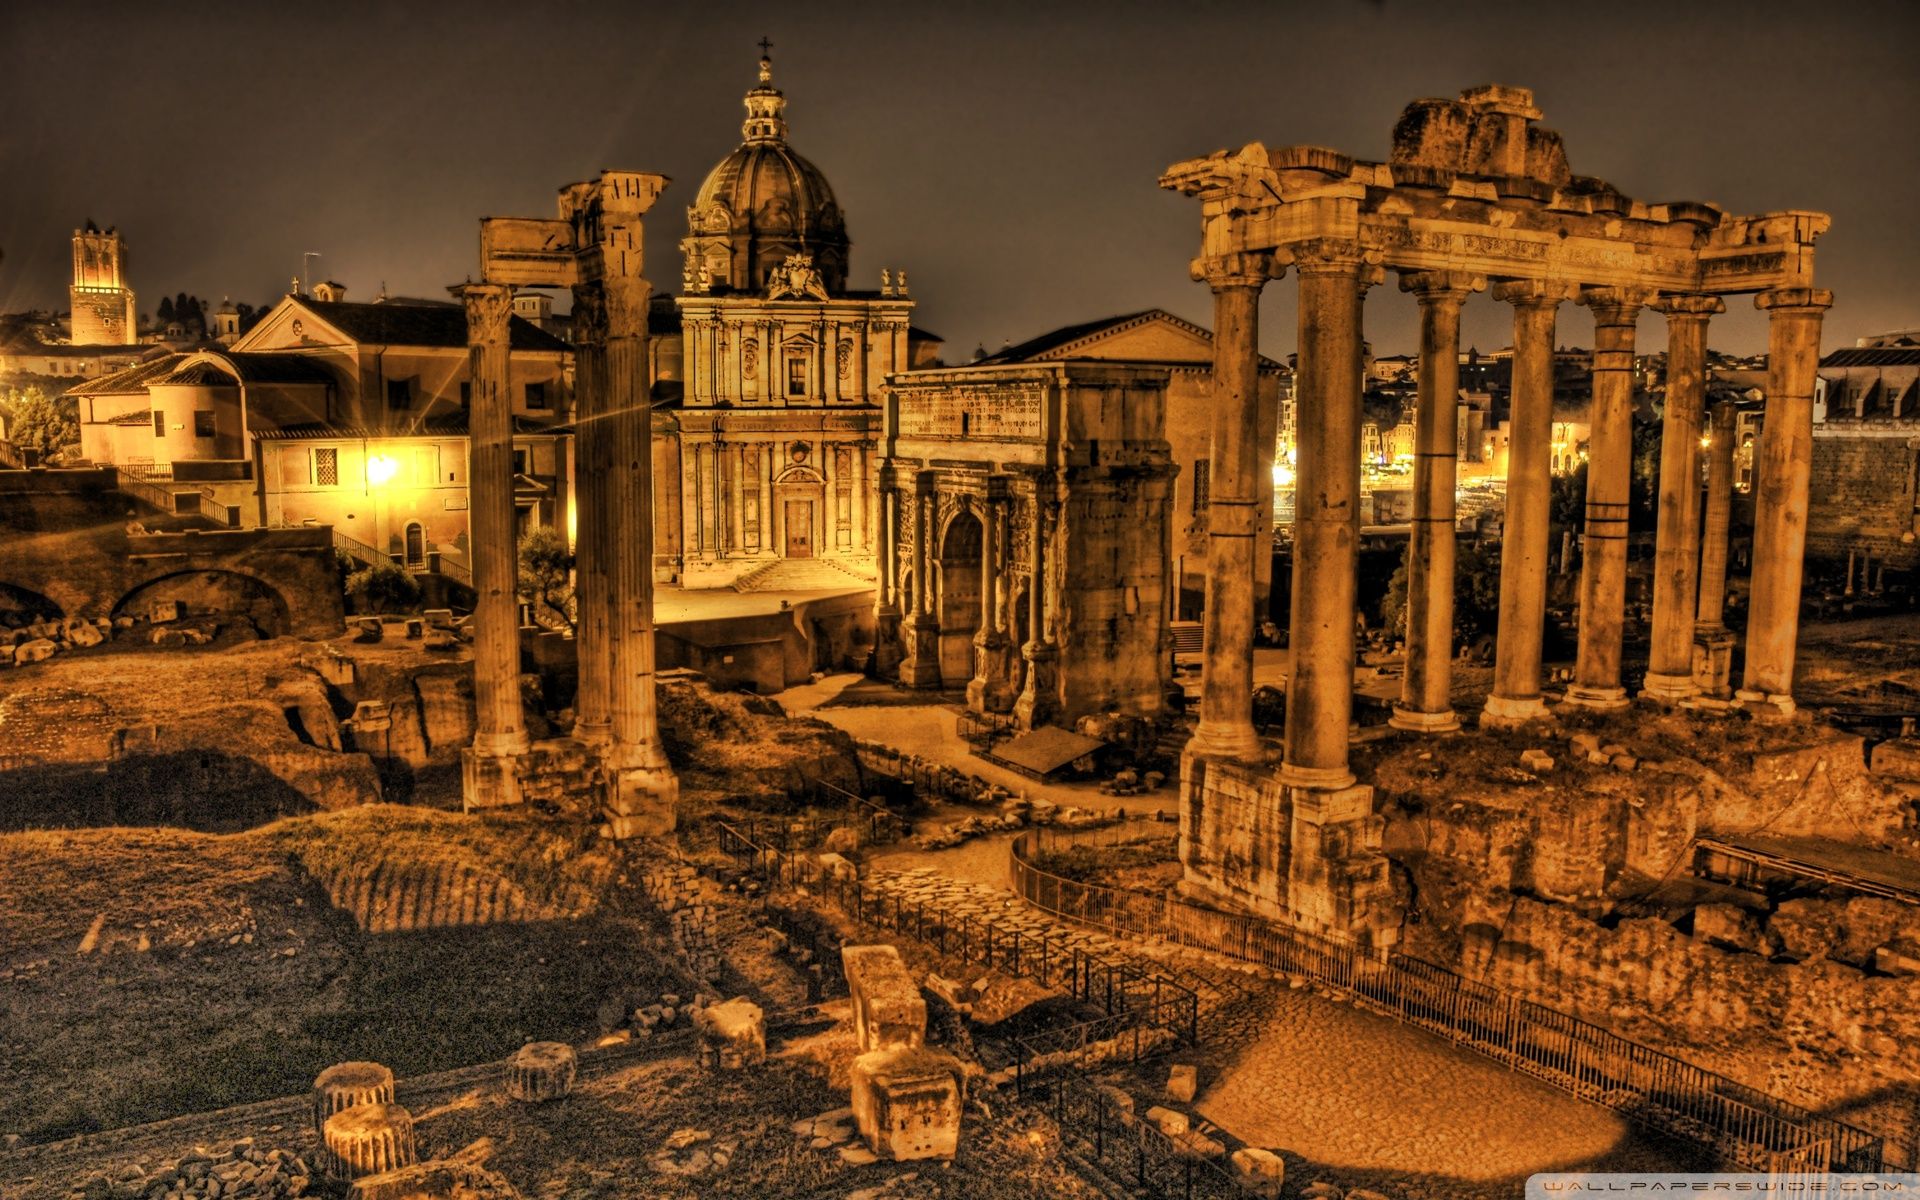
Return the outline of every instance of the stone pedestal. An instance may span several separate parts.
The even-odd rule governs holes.
[[[1288,914],[1287,876],[1290,830],[1286,792],[1273,767],[1199,753],[1190,744],[1181,761],[1179,856],[1182,866],[1181,892],[1200,900],[1226,904],[1277,920]]]
[[[623,746],[617,743],[608,748],[604,763],[603,817],[613,838],[661,836],[675,829],[678,781],[658,744]]]
[[[572,1091],[577,1073],[577,1056],[571,1045],[555,1042],[534,1042],[520,1047],[507,1061],[506,1090],[511,1097],[522,1102],[537,1103],[566,1097]]]
[[[722,1070],[741,1070],[763,1062],[766,1055],[764,1017],[760,1007],[742,996],[720,1004],[710,1005],[695,1012],[695,1024],[700,1036],[700,1061],[702,1066]]]
[[[523,797],[520,782],[520,768],[523,754],[494,755],[484,752],[477,746],[462,748],[461,754],[464,810],[469,811],[521,804]]]
[[[1373,787],[1357,784],[1335,789],[1289,788],[1290,818],[1290,850],[1288,870],[1288,900],[1294,924],[1380,949],[1398,943],[1403,915],[1394,901],[1387,857],[1380,852],[1386,822],[1373,812]]]
[[[851,1073],[852,1106],[857,1129],[873,1153],[898,1161],[952,1158],[957,1151],[964,1095],[962,1067],[952,1056],[923,1048],[874,1051],[862,1055],[854,1061]]]
[[[871,674],[882,679],[897,675],[903,661],[901,616],[896,606],[883,606],[875,610],[874,646],[868,669]]]
[[[1729,700],[1732,696],[1731,679],[1732,658],[1737,639],[1731,631],[1719,626],[1696,628],[1693,638],[1691,687],[1698,696],[1719,701]]]
[[[415,1163],[416,1153],[413,1119],[406,1108],[393,1103],[376,1103],[345,1109],[328,1118],[323,1128],[323,1138],[332,1163],[332,1174],[336,1179],[347,1181],[411,1166]]]
[[[1029,643],[1023,648],[1022,655],[1027,665],[1024,687],[1012,706],[1013,716],[1021,727],[1030,730],[1051,723],[1058,710],[1057,651],[1054,646]]]
[[[891,945],[846,946],[841,949],[843,971],[848,984],[857,1045],[862,1052],[915,1048],[923,1045],[928,1011],[917,983],[907,969],[897,949]]]
[[[939,649],[940,633],[937,619],[925,614],[913,614],[901,623],[902,656],[899,666],[899,681],[903,686],[916,689],[936,689],[942,686]]]

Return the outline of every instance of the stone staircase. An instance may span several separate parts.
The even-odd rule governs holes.
[[[831,559],[817,558],[788,558],[775,560],[746,573],[733,583],[733,589],[739,593],[781,591],[846,590],[858,587],[872,587],[874,581]]]

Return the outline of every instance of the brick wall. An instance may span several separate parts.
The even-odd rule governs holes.
[[[1908,442],[1920,439],[1920,423],[1854,422],[1845,429],[1823,428],[1816,433],[1812,451],[1807,554],[1813,560],[1844,560],[1850,548],[1868,549],[1902,568],[1911,568],[1920,556],[1920,547],[1909,537],[1915,530],[1914,459],[1917,452]]]

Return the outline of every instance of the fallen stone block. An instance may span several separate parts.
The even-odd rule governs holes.
[[[377,617],[357,618],[353,623],[356,630],[354,641],[365,643],[380,642],[384,636],[384,623]]]
[[[1171,1066],[1165,1092],[1168,1098],[1178,1103],[1191,1104],[1197,1091],[1197,1068],[1192,1065],[1176,1065]]]
[[[1522,752],[1519,758],[1520,765],[1527,770],[1537,773],[1551,772],[1554,768],[1556,762],[1552,756],[1544,751],[1536,749],[1529,749]]]
[[[154,601],[149,610],[149,620],[154,623],[161,623],[175,621],[181,619],[184,614],[184,607],[181,601],[175,600]]]
[[[77,622],[69,626],[67,633],[68,639],[75,647],[90,647],[99,645],[105,640],[105,636],[95,625]]]
[[[1234,1152],[1230,1160],[1244,1186],[1264,1197],[1277,1198],[1281,1193],[1285,1178],[1285,1162],[1280,1156],[1266,1149],[1249,1147]]]
[[[1165,1135],[1173,1137],[1186,1133],[1190,1127],[1190,1117],[1185,1113],[1159,1106],[1149,1107],[1144,1117],[1156,1126]]]
[[[421,618],[409,618],[404,622],[405,638],[412,640],[420,639],[424,636],[425,626]]]
[[[816,863],[829,878],[850,879],[857,877],[857,871],[852,862],[839,853],[827,852],[816,855]]]
[[[954,1056],[921,1047],[871,1051],[854,1060],[851,1072],[852,1106],[855,1124],[872,1152],[899,1162],[933,1158],[951,1159],[957,1151],[964,1095],[964,1068]]]
[[[577,1073],[577,1055],[571,1046],[564,1043],[543,1041],[526,1044],[510,1056],[507,1063],[507,1092],[513,1098],[522,1102],[539,1103],[565,1097],[572,1091]]]
[[[861,1052],[920,1047],[924,1041],[927,1015],[926,1004],[894,945],[842,946],[842,969],[847,980],[854,1017],[855,1040]]]
[[[1227,1152],[1223,1143],[1198,1131],[1191,1130],[1173,1138],[1181,1153],[1189,1157],[1205,1159],[1218,1159]]]
[[[927,990],[955,1009],[964,1013],[970,1009],[973,992],[961,981],[949,979],[934,972],[929,972],[924,983]]]
[[[1637,769],[1640,760],[1635,756],[1628,754],[1617,754],[1610,757],[1611,763],[1615,768],[1624,772],[1631,772]]]
[[[53,657],[57,651],[57,646],[52,640],[42,637],[21,644],[14,649],[14,659],[17,664],[22,665],[44,661]]]
[[[701,1039],[700,1059],[701,1065],[726,1070],[740,1070],[765,1060],[765,1038],[764,1015],[760,1007],[742,996],[722,1003],[705,1006],[695,1013],[694,1020]]]

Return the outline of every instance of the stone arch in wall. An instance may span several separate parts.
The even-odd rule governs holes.
[[[962,507],[950,518],[940,536],[934,612],[939,622],[941,678],[947,686],[959,686],[974,675],[973,636],[979,625],[981,608],[981,574],[982,528],[980,520],[970,507]]]
[[[15,628],[40,621],[61,619],[67,616],[62,606],[42,593],[22,586],[0,581],[0,628]]]
[[[147,580],[125,593],[113,606],[113,616],[149,616],[155,605],[169,601],[179,601],[183,617],[210,617],[247,621],[263,637],[279,637],[290,631],[290,609],[285,597],[272,585],[247,573],[220,569],[179,571]]]

